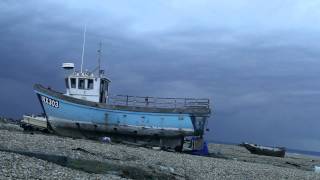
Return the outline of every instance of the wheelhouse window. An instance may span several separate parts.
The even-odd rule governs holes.
[[[67,89],[69,89],[69,79],[67,78],[65,78],[65,84]]]
[[[85,79],[79,79],[78,89],[85,89]]]
[[[94,85],[94,83],[93,79],[88,79],[87,89],[93,89]]]
[[[71,88],[76,88],[76,78],[72,78],[70,79],[71,81]]]

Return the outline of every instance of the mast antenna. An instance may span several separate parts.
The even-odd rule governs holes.
[[[102,47],[102,43],[101,40],[99,44],[98,55],[98,73],[100,77],[101,74],[101,59]]]
[[[83,68],[84,54],[85,47],[86,33],[86,25],[85,23],[83,38],[82,54],[81,59],[81,74],[83,72]]]

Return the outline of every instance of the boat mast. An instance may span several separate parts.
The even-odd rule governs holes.
[[[82,54],[81,59],[81,74],[83,71],[83,65],[84,53],[85,47],[86,33],[86,25],[85,23],[83,38]]]
[[[98,74],[100,78],[101,75],[101,59],[102,47],[102,43],[101,40],[99,44],[98,55]]]

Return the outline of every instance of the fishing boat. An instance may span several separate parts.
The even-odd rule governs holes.
[[[185,136],[190,136],[203,137],[208,118],[211,112],[209,99],[181,98],[173,98],[143,97],[124,95],[119,95],[111,96],[109,93],[109,85],[111,81],[107,78],[103,70],[100,69],[100,57],[97,71],[91,72],[82,70],[83,58],[81,65],[81,71],[76,71],[74,63],[63,63],[62,67],[67,71],[65,79],[66,91],[65,93],[58,92],[50,88],[45,87],[39,84],[34,85],[34,90],[38,97],[47,119],[49,128],[58,134],[65,136],[94,139],[104,137],[110,137],[114,141],[124,141],[136,143],[142,143],[150,145],[173,149],[177,151],[182,151]],[[101,54],[101,48],[97,51]]]
[[[268,147],[255,144],[245,143],[240,144],[253,154],[262,155],[271,156],[280,157],[284,157],[285,155],[286,149],[283,147]]]
[[[39,99],[49,125],[52,130],[61,135],[75,137],[96,138],[108,136],[118,139],[137,142],[140,141],[155,145],[178,149],[182,147],[185,136],[203,136],[207,120],[210,114],[209,99],[172,98],[139,97],[126,95],[108,96],[108,89],[110,80],[100,74],[98,77],[93,74],[88,72],[83,73],[75,71],[65,78],[67,92],[64,94],[38,84],[34,85],[34,89]],[[64,64],[63,67],[69,67],[71,64]]]

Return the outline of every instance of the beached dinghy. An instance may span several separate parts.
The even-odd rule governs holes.
[[[283,157],[285,156],[285,151],[287,150],[283,147],[268,147],[255,144],[243,143],[240,145],[244,147],[248,150],[253,154],[264,155],[268,156]]]
[[[21,120],[20,125],[24,130],[35,130],[39,131],[48,132],[47,122],[46,118],[42,116],[28,115],[23,115],[23,119]]]
[[[148,145],[174,149],[180,151],[183,146],[184,136],[197,136],[202,138],[207,121],[210,114],[209,99],[171,98],[137,97],[124,95],[109,97],[108,91],[110,81],[100,69],[95,73],[79,71],[74,71],[74,63],[64,63],[63,68],[70,71],[65,79],[66,89],[66,93],[64,94],[38,84],[34,85],[34,89],[39,99],[48,121],[50,128],[58,134],[65,136],[85,138],[99,138],[107,136],[112,138],[113,141],[117,140],[148,144]]]

